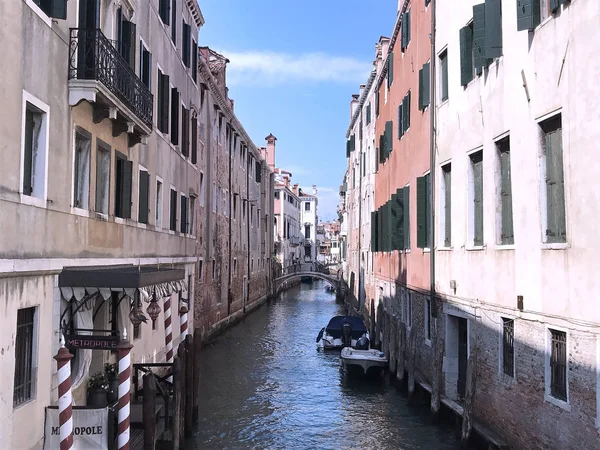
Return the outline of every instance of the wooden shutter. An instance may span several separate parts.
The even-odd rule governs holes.
[[[475,154],[471,158],[473,166],[474,196],[474,240],[473,244],[477,246],[483,246],[483,192],[482,153]]]
[[[510,161],[510,151],[501,151],[500,154],[501,176],[501,243],[505,245],[510,245],[514,244],[513,218],[512,215],[512,193],[511,184]]]
[[[430,104],[430,64],[428,61],[423,67],[423,110]]]
[[[371,215],[371,251],[373,252],[377,251],[376,241],[377,239],[377,212],[372,210]]]
[[[547,197],[547,227],[546,234],[548,242],[566,242],[565,198],[564,193],[564,179],[563,162],[562,139],[562,131],[559,127],[559,129],[546,133],[545,139],[546,143],[546,175]]]
[[[384,163],[386,159],[385,152],[385,136],[383,133],[379,138],[379,159],[381,163]]]
[[[169,112],[170,106],[169,101],[170,98],[169,93],[170,89],[169,76],[167,75],[162,75],[162,109],[160,112],[162,119],[162,127],[161,131],[164,133],[169,133]]]
[[[66,20],[67,16],[67,0],[41,0],[39,3],[40,9],[50,17],[62,20]]]
[[[142,43],[140,40],[140,46],[141,68],[141,79],[145,86],[151,89],[151,70],[152,66],[151,57],[151,53],[144,48]]]
[[[369,125],[371,121],[371,104],[370,101],[367,105],[366,110],[366,124]]]
[[[404,115],[403,111],[404,105],[404,99],[401,104],[398,107],[398,139],[399,139],[403,136],[404,132]]]
[[[197,60],[198,52],[198,48],[197,44],[193,39],[192,44],[192,78],[196,83],[197,81],[197,76],[198,64]]]
[[[122,28],[121,45],[121,54],[127,62],[131,68],[135,70],[135,65],[136,45],[137,40],[136,35],[136,24],[126,20],[123,20],[121,24]]]
[[[375,94],[375,113],[377,118],[379,115],[379,111],[380,107],[379,102],[380,104],[379,92],[379,88],[377,88]]]
[[[426,248],[428,243],[427,217],[428,189],[427,177],[417,177],[417,248]]]
[[[378,171],[379,165],[379,149],[380,148],[376,147],[375,152],[375,173],[379,172]]]
[[[404,100],[404,109],[403,107],[404,118],[403,122],[404,124],[404,128],[403,132],[405,133],[410,127],[410,120],[411,98],[411,91],[409,90]]]
[[[349,138],[346,143],[346,157],[349,158],[351,150],[350,149],[351,142]]]
[[[171,33],[171,37],[172,41],[176,44],[177,29],[176,25],[177,23],[177,19],[176,21],[177,13],[176,15],[177,9],[176,0],[172,0],[172,11],[171,9],[172,16]]]
[[[187,197],[183,195],[181,195],[180,200],[180,232],[184,234],[187,233]]]
[[[520,31],[533,29],[540,24],[541,18],[540,0],[517,0],[517,30]]]
[[[182,20],[182,59],[186,67],[190,68],[190,47],[191,31],[191,27]]]
[[[451,200],[452,199],[451,192],[451,168],[450,164],[443,167],[444,187],[444,221],[445,225],[444,232],[444,247],[451,247]]]
[[[403,224],[404,242],[403,249],[410,249],[410,186],[403,187]]]
[[[392,212],[392,201],[388,200],[385,205],[386,209],[386,226],[388,239],[387,242],[387,251],[394,251],[393,242],[393,236],[394,232],[393,227],[393,222],[394,220]]]
[[[391,121],[387,121],[385,127],[385,131],[386,137],[385,139],[387,148],[386,151],[386,158],[390,155],[393,149],[393,122]]]
[[[393,52],[389,52],[391,53],[388,56],[387,65],[388,69],[387,76],[387,83],[388,89],[390,88],[393,82],[393,71],[394,67],[393,56]]]
[[[473,56],[472,52],[473,46],[473,33],[470,26],[461,27],[459,34],[460,38],[460,55],[461,77],[461,85],[466,86],[473,78]]]
[[[424,87],[423,72],[423,68],[419,70],[419,99],[418,97],[419,105],[419,110],[423,110],[424,109],[423,102],[423,97],[424,91],[423,93]]]
[[[448,55],[446,51],[443,58],[440,60],[441,66],[442,81],[441,92],[441,100],[444,101],[448,99],[449,92],[448,87]]]
[[[175,190],[171,190],[170,207],[170,230],[175,231],[176,231],[177,206],[177,193]]]
[[[396,233],[396,244],[395,248],[402,251],[405,247],[404,224],[404,189],[397,189],[395,196],[396,220],[394,226]]]
[[[122,162],[123,167],[122,178],[122,188],[121,193],[122,197],[122,218],[131,218],[132,192],[132,182],[133,162],[124,160]]]
[[[485,3],[484,3],[473,6],[473,48],[474,68],[477,73],[480,73],[485,64],[485,38],[486,34],[485,27]]]
[[[139,171],[139,183],[138,220],[141,223],[148,224],[149,208],[149,182],[150,178],[147,171]]]
[[[261,183],[262,170],[261,163],[258,161],[256,161],[255,166],[255,179],[257,183]]]
[[[159,0],[159,14],[162,20],[162,21],[165,25],[169,25],[170,23],[170,0]]]
[[[485,29],[485,58],[496,58],[502,56],[503,51],[502,30],[502,13],[501,0],[486,0],[484,5],[485,15],[484,19]],[[558,0],[550,0],[554,1],[558,3]]]
[[[406,49],[410,41],[410,10],[403,14],[401,26],[402,27],[401,32],[401,38],[402,36],[401,42],[402,52]]]
[[[192,164],[197,164],[197,146],[198,142],[197,131],[198,131],[197,120],[196,118],[192,118],[191,123],[191,160]]]
[[[31,195],[33,191],[32,175],[33,173],[33,144],[34,122],[34,113],[30,110],[26,110],[25,115],[25,126],[24,159],[23,189],[23,194],[27,195]]]
[[[181,113],[182,111],[181,124],[181,149],[183,156],[189,156],[189,112],[186,108],[182,106]]]
[[[179,144],[179,93],[177,88],[172,88],[171,91],[171,143],[175,145]]]
[[[392,194],[389,202],[390,206],[391,237],[391,247],[390,245],[392,251],[399,249],[399,233],[397,225],[398,221],[398,216],[399,214],[397,200],[397,193]]]

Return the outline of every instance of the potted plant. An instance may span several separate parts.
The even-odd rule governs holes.
[[[87,399],[87,406],[102,408],[107,406],[107,392],[109,388],[108,380],[104,372],[98,372],[90,377],[88,382]]]
[[[104,372],[106,376],[108,384],[107,400],[111,404],[115,403],[118,399],[118,389],[119,385],[118,380],[118,363],[106,363],[104,367]]]

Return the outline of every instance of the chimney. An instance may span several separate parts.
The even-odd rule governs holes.
[[[350,119],[351,121],[354,114],[357,109],[359,101],[358,100],[359,95],[357,94],[353,94],[352,97],[351,106],[351,110]]]
[[[275,165],[275,141],[278,139],[271,133],[264,139],[267,141],[266,154],[265,160],[270,168],[274,171]]]
[[[359,91],[359,97],[362,96],[366,86],[367,85],[363,84],[361,86],[360,84]]]
[[[317,193],[317,187],[316,185],[312,185],[312,191],[313,195],[315,195],[316,197]]]
[[[297,196],[299,196],[298,187],[299,186],[297,183],[293,185],[292,192]]]

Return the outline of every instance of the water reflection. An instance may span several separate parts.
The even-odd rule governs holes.
[[[195,436],[187,445],[188,449],[454,449],[460,447],[453,430],[435,425],[426,407],[409,405],[403,395],[390,385],[387,377],[372,377],[368,380],[344,375],[340,370],[339,353],[316,351],[315,336],[332,316],[346,313],[344,306],[335,303],[335,295],[325,292],[325,282],[312,282],[291,289],[270,305],[260,309],[220,337],[202,353],[200,422]]]

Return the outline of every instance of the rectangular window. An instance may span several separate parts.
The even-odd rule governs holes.
[[[514,319],[502,318],[503,324],[502,356],[503,373],[511,377],[514,377]]]
[[[195,205],[196,197],[190,196],[189,201],[189,211],[188,215],[189,227],[189,231],[188,231],[190,235],[194,236],[196,235],[195,230]]]
[[[305,211],[309,211],[311,210],[310,205],[311,207],[310,202],[305,202]]]
[[[197,60],[198,54],[198,48],[197,44],[195,40],[192,40],[192,78],[196,83],[197,81],[197,76],[198,64]]]
[[[172,0],[159,0],[159,15],[162,21],[165,25],[169,25],[170,21],[170,1]]]
[[[565,332],[551,329],[550,332],[551,343],[550,360],[550,393],[552,397],[565,401],[567,401],[567,338]]]
[[[74,166],[74,202],[73,206],[83,209],[88,209],[89,205],[90,187],[91,143],[91,135],[87,132],[83,130],[79,130],[75,132]]]
[[[448,59],[447,50],[444,50],[439,56],[440,78],[440,96],[441,102],[447,101],[449,96],[448,87]]]
[[[169,76],[162,73],[158,68],[157,106],[157,127],[162,133],[167,134],[169,131],[170,92]]]
[[[189,117],[189,110],[182,105],[181,110],[181,152],[183,156],[188,157],[189,155],[189,128],[190,124]]]
[[[401,48],[403,53],[408,46],[410,42],[411,34],[411,20],[410,14],[411,10],[407,10],[402,16],[401,29]]]
[[[138,211],[138,222],[146,224],[148,223],[149,215],[149,200],[150,178],[149,174],[146,170],[140,169],[139,172],[139,188]]]
[[[115,206],[115,217],[130,219],[131,217],[132,181],[133,162],[129,161],[121,154],[117,153],[116,155]]]
[[[205,203],[205,190],[204,175],[201,171],[200,174],[200,182],[199,199],[199,203],[201,207],[204,207]]]
[[[151,53],[147,50],[142,41],[140,41],[140,76],[141,80],[148,89],[151,89],[151,81],[152,61],[152,57]]]
[[[371,121],[371,103],[369,102],[366,107],[366,125],[369,125]]]
[[[311,238],[310,233],[311,229],[310,225],[305,225],[305,235],[305,239],[309,239]]]
[[[104,214],[108,214],[109,208],[109,197],[111,157],[110,152],[110,147],[97,139],[96,146],[96,188],[95,211]]]
[[[13,404],[14,408],[32,399],[34,395],[35,383],[34,376],[35,378],[36,365],[34,360],[37,350],[35,323],[36,308],[34,307],[17,310],[17,320],[16,335],[14,344],[15,348],[15,362]]]
[[[176,28],[177,20],[177,5],[176,0],[171,0],[172,3],[171,8],[171,37],[172,41],[175,45],[177,48],[177,26]]]
[[[500,236],[499,243],[503,245],[510,245],[514,244],[513,220],[512,203],[511,175],[510,152],[510,141],[508,137],[496,142],[498,159],[500,168],[500,180],[498,192],[499,193],[500,215]]]
[[[180,200],[180,231],[183,235],[187,233],[187,198],[185,195],[181,195]]]
[[[23,144],[23,181],[22,186],[23,194],[43,199],[45,198],[46,160],[47,151],[48,117],[47,113],[38,108],[31,103],[26,102],[25,108]]]
[[[470,239],[473,246],[483,246],[484,241],[483,230],[483,151],[478,151],[470,155],[470,177],[469,194],[470,200],[469,204],[470,220]]]
[[[419,110],[424,110],[430,103],[430,64],[428,61],[422,68],[419,72]]]
[[[179,144],[179,92],[177,88],[173,87],[171,90],[171,142],[174,146]]]
[[[451,247],[451,232],[452,228],[451,205],[451,164],[449,163],[442,167],[442,178],[440,199],[442,203],[441,227],[442,233],[442,238],[444,243],[444,247]]]
[[[430,175],[429,174],[417,178],[417,248],[429,248],[430,242]]]
[[[197,164],[198,132],[198,128],[197,119],[194,113],[192,113],[194,117],[192,117],[191,122],[191,164]]]
[[[545,216],[543,220],[545,226],[543,227],[545,242],[552,243],[563,243],[567,241],[566,230],[566,214],[564,184],[563,155],[562,130],[561,114],[558,115],[539,124],[543,134],[543,150],[541,166],[542,178],[545,182],[544,190],[545,194]]]
[[[177,229],[177,191],[171,188],[170,193],[170,223],[169,227],[171,231],[176,231]]]
[[[157,180],[156,185],[156,205],[155,224],[157,228],[162,228],[163,201],[163,186],[161,181]]]
[[[182,21],[182,60],[185,66],[188,68],[190,67],[190,53],[191,33],[191,29],[190,25],[186,24],[185,21]]]
[[[256,161],[255,166],[255,180],[257,183],[261,183],[262,176],[261,163],[260,161]]]
[[[214,281],[216,278],[216,262],[214,258],[212,261],[212,280]]]

